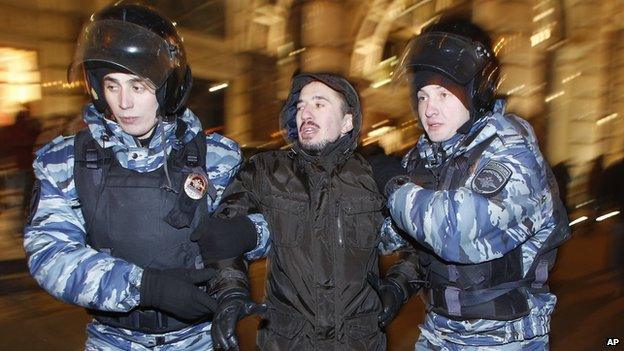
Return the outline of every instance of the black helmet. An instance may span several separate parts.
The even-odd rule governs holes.
[[[107,107],[102,88],[102,74],[112,70],[134,74],[143,78],[155,89],[161,115],[172,118],[182,111],[192,84],[192,75],[187,62],[182,40],[172,22],[151,8],[136,4],[118,3],[93,14],[83,28],[82,33],[78,41],[75,56],[68,72],[69,82],[84,79],[88,91],[96,108],[103,113]]]
[[[442,20],[423,29],[421,34],[411,39],[394,74],[396,80],[408,72],[428,71],[441,74],[467,89],[471,99],[472,107],[471,116],[475,111],[479,116],[492,109],[496,89],[499,81],[500,65],[494,53],[491,39],[483,30],[473,23],[464,19],[451,18]]]

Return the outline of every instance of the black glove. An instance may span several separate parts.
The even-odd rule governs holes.
[[[200,248],[202,257],[205,263],[212,262],[216,260],[237,257],[253,249],[257,243],[257,235],[255,226],[251,220],[245,216],[241,216],[228,219],[213,217],[205,217],[191,235],[190,240],[197,242]]]
[[[379,296],[382,303],[382,311],[378,317],[378,321],[381,328],[385,328],[394,318],[399,311],[406,299],[406,297],[402,289],[390,279],[382,279],[376,274],[372,272],[368,272],[367,280]]]
[[[266,304],[258,304],[254,302],[245,294],[238,292],[229,296],[225,296],[219,305],[212,321],[211,334],[216,349],[229,350],[239,350],[236,334],[236,324],[241,319],[252,314],[261,314],[267,311]]]
[[[158,270],[149,268],[144,270],[142,277],[140,289],[140,306],[145,307],[152,307],[172,314],[182,320],[196,320],[213,312],[217,306],[215,299],[209,296],[209,294],[199,289],[196,285],[206,282],[215,276],[215,270],[210,268],[200,269],[180,269]]]
[[[382,194],[386,194],[386,185],[394,177],[407,174],[406,170],[402,167],[399,159],[394,157],[383,154],[378,154],[368,157],[367,159],[372,169],[374,178],[379,190]]]

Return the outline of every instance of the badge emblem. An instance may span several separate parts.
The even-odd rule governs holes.
[[[511,177],[512,171],[507,166],[502,163],[494,161],[489,161],[482,170],[479,171],[475,176],[472,182],[472,188],[477,192],[484,195],[489,196],[496,194],[504,187]]]
[[[192,199],[197,200],[201,199],[203,197],[207,190],[208,183],[208,179],[203,174],[197,173],[190,173],[187,177],[184,184],[184,190],[187,195]]]

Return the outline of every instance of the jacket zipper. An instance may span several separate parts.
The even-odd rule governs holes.
[[[337,233],[338,245],[341,247],[345,246],[344,245],[344,240],[342,226],[342,222],[340,212],[340,208],[339,201],[335,201],[335,212],[337,228]]]

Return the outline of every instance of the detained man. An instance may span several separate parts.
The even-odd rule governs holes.
[[[386,350],[386,338],[382,328],[389,323],[407,298],[417,291],[415,264],[402,259],[392,266],[384,279],[379,278],[378,256],[381,250],[396,250],[404,242],[395,234],[381,234],[383,198],[378,191],[368,162],[355,151],[362,119],[358,93],[347,80],[335,74],[319,73],[304,73],[294,77],[290,94],[281,112],[280,121],[287,141],[291,143],[291,149],[264,152],[253,156],[243,167],[225,194],[217,216],[225,222],[260,214],[267,224],[256,221],[245,230],[232,230],[232,225],[224,224],[223,229],[229,238],[251,238],[250,247],[256,244],[257,228],[265,228],[265,243],[246,255],[247,259],[268,258],[268,274],[266,286],[266,307],[257,340],[258,347],[263,350]],[[214,340],[224,349],[238,349],[235,332],[236,321],[250,312],[249,290],[244,272],[246,266],[238,262],[227,276],[218,276],[213,290],[219,302],[213,329]],[[202,249],[219,245],[218,219],[211,219],[210,230],[197,235]]]

